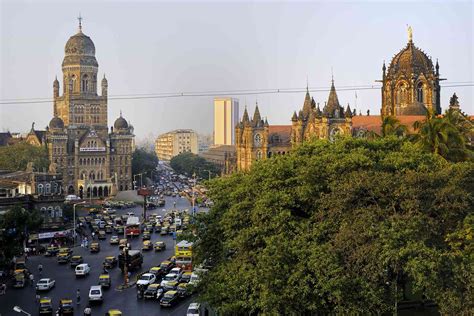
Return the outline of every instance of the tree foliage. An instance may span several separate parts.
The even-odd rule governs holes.
[[[155,153],[144,148],[138,148],[133,152],[132,159],[132,174],[138,174],[143,173],[143,174],[147,173],[151,177],[151,171],[156,169],[158,163],[158,159]]]
[[[219,166],[215,164],[204,159],[204,158],[197,155],[189,152],[185,152],[178,155],[172,158],[170,162],[170,166],[178,173],[187,175],[191,176],[195,173],[199,177],[203,179],[209,179],[209,171],[211,178],[216,176],[220,174],[220,170]]]
[[[49,166],[49,162],[48,155],[46,148],[41,146],[37,146],[31,145],[25,142],[19,142],[14,145],[10,146],[4,146],[0,147],[0,169],[5,170],[16,171],[21,170],[25,170],[29,162],[33,162],[34,170],[39,171],[48,170]]]
[[[257,162],[248,173],[238,173],[210,182],[209,187],[214,206],[207,215],[200,215],[195,226],[197,235],[196,260],[214,265],[201,284],[201,299],[207,301],[223,315],[257,314],[280,315],[327,314],[379,314],[393,311],[395,304],[407,296],[424,295],[438,304],[441,312],[452,314],[466,313],[474,309],[473,290],[472,245],[474,197],[474,166],[472,162],[450,163],[438,155],[424,151],[418,146],[404,139],[390,137],[373,140],[355,139],[340,139],[335,142],[315,141],[303,144],[290,154]]]
[[[23,242],[25,239],[28,231],[35,230],[42,224],[42,218],[39,212],[35,210],[31,211],[25,210],[19,206],[15,206],[5,213],[0,216],[0,264],[9,262],[13,257],[18,255],[22,252]]]

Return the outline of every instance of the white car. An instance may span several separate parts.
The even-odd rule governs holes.
[[[172,268],[169,273],[170,274],[177,274],[179,277],[180,279],[183,273],[184,273],[182,269],[178,267],[174,267],[176,268]]]
[[[44,278],[42,279],[41,279],[37,282],[36,287],[37,290],[49,290],[55,286],[55,280],[48,278]]]
[[[200,310],[200,304],[198,303],[191,303],[188,308],[187,311],[186,316],[199,316],[201,315]]]
[[[145,286],[145,287],[155,282],[156,281],[156,277],[155,274],[149,273],[145,273],[136,281],[137,286]]]
[[[75,273],[76,277],[83,276],[85,276],[89,274],[90,272],[90,266],[86,263],[81,264],[77,265],[75,269]]]
[[[129,217],[135,216],[136,215],[132,212],[128,212],[127,215]]]
[[[193,285],[195,286],[199,284],[200,280],[200,278],[198,274],[194,272],[193,272],[191,276],[190,280],[188,284]]]
[[[168,273],[162,280],[160,284],[161,287],[163,287],[169,282],[175,281],[179,281],[180,275],[179,275],[175,273]]]
[[[102,291],[102,287],[99,285],[95,285],[90,287],[89,296],[89,301],[100,301],[100,303],[103,299]]]

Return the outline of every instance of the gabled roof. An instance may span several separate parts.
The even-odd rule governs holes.
[[[278,137],[280,141],[279,143],[275,143],[274,145],[282,144],[286,144],[290,143],[291,137],[291,130],[292,126],[290,125],[270,125],[269,128],[269,142],[271,143],[275,136],[279,136]]]

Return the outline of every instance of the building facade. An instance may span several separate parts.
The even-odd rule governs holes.
[[[38,131],[34,129],[34,123],[26,141],[37,146],[46,146],[54,169],[62,173],[65,192],[83,197],[104,197],[113,194],[117,191],[132,189],[131,159],[134,148],[134,139],[133,128],[121,115],[115,121],[109,132],[107,117],[107,102],[108,83],[105,74],[101,82],[101,95],[98,94],[98,63],[95,57],[95,46],[92,40],[82,32],[82,26],[80,22],[78,33],[70,37],[65,46],[65,55],[62,65],[62,92],[58,80],[54,79],[53,86],[54,103],[53,110],[53,117],[45,131]]]
[[[181,129],[179,130],[175,130],[161,135],[156,139],[155,144],[155,151],[157,156],[159,160],[170,161],[173,157],[185,152],[190,152],[198,155],[198,138],[197,133],[192,130],[188,129]]]
[[[239,103],[238,99],[232,98],[214,98],[214,145],[235,145],[235,127],[238,123],[239,119]]]
[[[384,116],[396,116],[400,123],[408,128],[408,132],[414,132],[413,124],[417,121],[423,121],[428,111],[437,114],[441,114],[439,82],[440,78],[438,61],[434,67],[431,59],[423,51],[416,47],[413,42],[411,28],[409,34],[408,44],[398,53],[394,56],[388,69],[383,64],[381,115],[363,115],[356,115],[356,109],[351,110],[349,104],[344,108],[339,102],[333,79],[329,94],[321,112],[320,107],[310,95],[308,89],[301,109],[297,114],[296,110],[291,119],[291,125],[275,126],[269,125],[266,119],[262,119],[257,105],[252,119],[250,119],[246,108],[240,123],[236,128],[236,170],[249,170],[253,162],[262,159],[267,159],[275,155],[288,153],[291,149],[305,141],[313,138],[333,140],[337,135],[349,135],[357,137],[364,137],[371,133],[381,134],[381,125]],[[459,104],[456,96],[451,97],[450,108],[459,109]]]

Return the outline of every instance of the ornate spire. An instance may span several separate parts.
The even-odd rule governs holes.
[[[319,103],[318,102],[316,109],[316,115],[317,117],[321,117],[322,113],[320,109]]]
[[[294,122],[296,122],[298,119],[296,111],[294,111],[293,115],[291,120]]]
[[[79,26],[78,29],[79,33],[82,33],[82,21],[83,17],[82,19],[80,12],[78,17],[79,18],[77,18],[79,22]]]
[[[349,105],[348,103],[345,111],[345,117],[348,118],[352,117],[352,112]]]
[[[413,31],[411,26],[408,26],[408,30],[407,28],[408,34],[408,38],[410,43],[414,42],[413,41]]]
[[[256,102],[256,104],[255,111],[253,116],[253,120],[252,120],[255,126],[257,126],[261,120],[261,117],[258,106],[258,102]]]
[[[332,77],[332,82],[330,92],[327,103],[326,104],[323,110],[324,115],[327,116],[331,116],[334,114],[336,110],[340,110],[340,106],[337,95],[334,83],[334,79]]]
[[[242,119],[242,122],[246,123],[249,122],[249,117],[247,109],[247,106],[245,106],[245,108]]]
[[[264,127],[268,127],[269,125],[267,118],[268,117],[265,117],[264,126]]]

